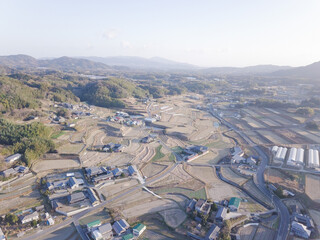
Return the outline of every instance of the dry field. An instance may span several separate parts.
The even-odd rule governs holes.
[[[292,131],[294,131],[303,136],[309,139],[314,143],[319,143],[320,141],[320,137],[314,134],[313,134],[310,132],[300,129],[292,129]]]
[[[277,233],[273,230],[268,228],[261,225],[260,224],[255,234],[254,240],[271,240],[275,238],[276,234]]]
[[[307,174],[305,180],[306,178],[306,187],[305,191],[308,196],[314,201],[318,203],[320,203],[320,177],[315,175]]]
[[[222,167],[221,170],[223,176],[228,179],[240,185],[241,185],[248,181],[248,179],[241,176],[233,171],[233,170],[228,167]]]
[[[250,198],[246,198],[246,200],[249,202],[241,202],[241,204],[239,208],[238,212],[242,212],[246,213],[251,212],[251,213],[264,212],[268,210]]]
[[[124,210],[126,208],[130,208],[140,204],[143,202],[147,202],[156,200],[158,199],[148,192],[144,190],[140,189],[131,193],[130,195],[126,195],[122,197],[116,201],[111,202],[108,207],[113,208],[120,210]]]
[[[280,124],[268,118],[264,117],[260,119],[262,121],[266,124],[272,127],[279,126],[280,126]]]
[[[268,139],[273,143],[278,144],[290,144],[289,142],[280,136],[271,131],[263,130],[258,130],[259,133]]]
[[[214,172],[214,169],[211,167],[199,167],[187,165],[186,168],[187,171],[193,176],[199,179],[207,184],[212,184],[216,183],[220,181],[217,177]]]
[[[57,169],[62,169],[79,168],[80,166],[80,165],[79,161],[70,159],[67,159],[63,160],[40,160],[33,165],[32,170],[38,173],[42,171],[52,170]]]
[[[38,190],[31,190],[30,188],[30,190],[24,193],[17,197],[5,199],[0,200],[0,215],[5,214],[9,212],[18,210],[25,209],[39,205],[40,205],[42,199],[40,194]]]
[[[263,193],[257,188],[253,181],[254,180],[250,180],[244,184],[243,187],[256,197],[267,204],[269,204],[270,203]]]
[[[254,128],[264,128],[265,126],[256,121],[250,117],[246,117],[242,119],[248,123],[248,125],[249,125]]]
[[[121,166],[126,165],[131,162],[134,157],[133,155],[127,154],[123,152],[118,152],[120,153],[111,153],[107,159],[103,162],[109,166]]]
[[[178,208],[174,209],[168,209],[160,212],[160,214],[163,218],[165,222],[169,227],[176,228],[183,223],[187,216],[185,212],[182,210]]]
[[[79,154],[82,149],[83,149],[85,145],[81,143],[74,144],[68,143],[63,145],[57,149],[59,153],[64,154]]]

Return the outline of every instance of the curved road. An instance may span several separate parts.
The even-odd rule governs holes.
[[[277,240],[286,240],[289,232],[290,222],[290,215],[288,210],[284,203],[275,195],[267,189],[264,178],[264,172],[266,167],[268,163],[268,157],[261,148],[250,139],[246,134],[230,123],[213,112],[212,107],[211,108],[210,113],[215,117],[220,120],[220,122],[228,127],[240,135],[250,146],[254,148],[261,158],[262,160],[258,167],[257,172],[254,176],[254,182],[256,185],[275,206],[278,213],[280,217],[280,224],[278,230],[277,236]]]

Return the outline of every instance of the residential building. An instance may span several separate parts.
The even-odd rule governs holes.
[[[15,171],[19,173],[27,173],[29,170],[29,168],[24,166],[18,166],[14,168]]]
[[[293,221],[291,225],[291,230],[294,234],[295,235],[299,237],[301,237],[307,239],[310,237],[311,233],[311,231],[307,229],[307,227],[300,223]]]
[[[47,223],[47,225],[54,225],[54,221],[53,218],[49,217],[51,218],[48,218]]]
[[[104,224],[98,227],[98,230],[102,235],[104,239],[108,239],[112,238],[113,234],[112,231],[112,227],[110,223],[105,223],[107,224]]]
[[[213,224],[207,233],[205,237],[205,240],[214,240],[218,239],[220,229],[217,225]]]
[[[86,198],[83,192],[76,192],[78,193],[73,193],[69,195],[68,196],[68,200],[69,204],[71,204],[82,201],[82,200],[86,199]]]
[[[16,154],[12,154],[14,155],[8,156],[5,160],[6,162],[11,163],[16,161],[20,159],[21,159],[22,155],[18,153]]]
[[[223,222],[225,219],[227,212],[227,208],[223,207],[220,207],[217,212],[216,217],[215,215],[215,220],[219,222]]]
[[[232,156],[238,155],[241,156],[245,155],[244,154],[244,153],[242,149],[240,148],[242,147],[236,146],[233,148],[232,154],[231,152]]]
[[[292,217],[292,220],[302,224],[306,226],[308,230],[309,230],[313,231],[315,227],[314,224],[313,220],[309,217],[309,216],[296,213],[294,213]]]
[[[112,172],[110,170],[108,173],[99,175],[99,176],[93,178],[92,180],[94,183],[98,183],[102,181],[109,180],[111,180],[114,176]]]
[[[95,206],[99,204],[100,203],[99,199],[93,189],[89,188],[87,190],[89,197],[89,199],[92,205]]]
[[[201,206],[200,211],[200,213],[204,213],[202,214],[207,215],[210,213],[211,208],[211,204],[207,202],[206,202]]]
[[[128,171],[131,176],[134,175],[135,175],[139,172],[138,171],[135,165],[131,165],[128,167]]]
[[[146,230],[146,226],[143,224],[140,223],[138,224],[137,225],[133,227],[133,234],[137,236],[139,236]]]
[[[122,237],[122,240],[130,240],[134,239],[134,235],[131,233],[127,234]]]
[[[17,170],[16,172],[13,168],[8,168],[10,169],[7,169],[1,172],[0,175],[1,175],[7,178],[7,177],[14,176],[17,174]]]
[[[228,206],[231,212],[232,211],[236,211],[238,210],[240,205],[241,199],[236,197],[232,197],[229,202]]]
[[[126,221],[125,219],[121,219],[121,220],[115,222],[112,227],[114,231],[115,231],[118,236],[119,236],[123,233],[126,232],[126,231],[130,226]]]
[[[89,167],[85,169],[87,176],[91,177],[99,175],[104,173],[104,172],[101,167],[97,167],[96,166],[92,167]]]
[[[70,179],[69,177],[68,184],[69,185],[71,189],[77,188],[82,185],[84,184],[84,183],[83,179],[80,178],[76,179],[75,177],[71,177]]]
[[[186,210],[187,214],[188,212],[192,212],[195,208],[195,206],[197,202],[197,200],[193,199],[191,199],[188,204]]]
[[[195,205],[195,210],[198,212],[202,211],[201,210],[202,205],[205,203],[205,200],[201,199],[199,199]]]
[[[123,172],[122,169],[118,168],[114,168],[116,169],[112,170],[112,172],[114,176],[115,177],[119,177],[122,173]]]
[[[253,156],[251,156],[246,159],[246,163],[250,165],[256,165],[257,162],[256,161]]]
[[[36,211],[32,213],[27,215],[21,216],[20,215],[20,220],[22,224],[28,223],[34,220],[38,220],[39,219],[39,215],[37,211]]]

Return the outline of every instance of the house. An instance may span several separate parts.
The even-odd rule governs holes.
[[[201,210],[202,205],[205,203],[205,200],[201,199],[199,199],[195,205],[195,210],[198,212],[202,211]]]
[[[133,227],[133,234],[137,236],[139,236],[146,230],[146,226],[143,224],[140,223],[138,224],[137,225]]]
[[[233,149],[232,154],[231,152],[232,156],[233,156],[240,155],[238,156],[243,156],[244,154],[244,153],[240,147],[239,146],[235,146]]]
[[[251,156],[246,159],[246,163],[250,165],[256,165],[257,161],[256,163],[256,160]]]
[[[243,157],[239,155],[234,155],[231,160],[233,164],[234,163],[237,163],[238,164],[246,161],[247,160]]]
[[[87,199],[86,198],[83,192],[76,192],[78,193],[73,193],[67,196],[69,197],[67,197],[68,199],[69,204],[71,204],[79,202],[85,200],[83,199]]]
[[[98,227],[98,231],[102,234],[103,238],[106,239],[112,238],[113,234],[112,231],[112,227],[110,223],[105,223],[107,224],[104,224]]]
[[[91,232],[91,237],[95,240],[102,240],[103,238],[102,234],[98,231],[100,230],[95,230]]]
[[[223,207],[220,207],[217,212],[216,217],[215,215],[215,220],[219,222],[223,222],[226,216],[227,212],[227,208]]]
[[[103,169],[102,171],[101,167],[97,167],[95,166],[93,167],[89,167],[85,169],[87,176],[89,176],[90,177],[99,175],[103,173]]]
[[[313,221],[309,216],[296,213],[294,213],[292,217],[292,220],[296,222],[300,223],[306,226],[308,230],[309,230],[313,231],[315,227]]]
[[[15,171],[19,173],[27,173],[29,170],[29,168],[24,166],[18,166],[14,168]]]
[[[228,200],[222,200],[220,203],[221,205],[227,207],[228,205]]]
[[[38,220],[39,218],[39,216],[38,211],[37,213],[36,211],[32,213],[27,215],[21,216],[20,215],[20,220],[22,224],[28,223],[34,220]]]
[[[77,188],[82,185],[84,184],[84,183],[83,179],[79,178],[81,179],[76,179],[75,177],[71,177],[70,179],[69,177],[68,185],[69,185],[71,189]]]
[[[130,233],[125,235],[121,238],[124,240],[130,240],[134,239],[134,237],[132,233]]]
[[[54,221],[53,218],[49,217],[51,218],[48,218],[47,222],[47,226],[48,224],[49,226],[54,225]]]
[[[87,190],[89,197],[90,203],[91,201],[92,206],[95,206],[99,204],[100,202],[94,191],[90,188],[87,189]]]
[[[122,173],[123,172],[122,169],[118,168],[114,168],[116,169],[112,170],[112,172],[114,176],[115,177],[119,177]]]
[[[13,154],[13,155],[7,157],[5,160],[7,163],[11,163],[16,161],[20,159],[21,159],[22,155],[18,153],[17,154]]]
[[[307,239],[310,237],[311,233],[311,231],[307,229],[307,227],[300,223],[293,221],[291,225],[291,230],[294,234],[295,235],[299,237],[301,237]]]
[[[213,224],[207,233],[205,237],[205,240],[214,240],[218,239],[220,229],[217,225]]]
[[[4,234],[1,228],[0,229],[0,240],[5,240],[6,239]]]
[[[93,178],[92,181],[95,183],[99,183],[99,182],[112,179],[114,176],[112,172],[110,170],[107,174],[103,174]]]
[[[128,171],[131,176],[134,175],[136,175],[138,171],[135,165],[132,165],[128,167]]]
[[[94,220],[96,221],[89,222],[86,226],[87,230],[91,230],[93,228],[101,226],[101,221],[99,220]]]
[[[119,236],[123,233],[126,232],[126,231],[130,226],[126,221],[125,219],[121,219],[121,220],[115,222],[112,227],[114,231],[115,231],[118,236]]]
[[[240,205],[241,199],[236,197],[232,197],[229,202],[228,206],[231,212],[232,211],[237,211]]]
[[[187,214],[188,212],[192,212],[195,208],[195,206],[197,202],[195,199],[191,199],[188,204],[186,210]]]
[[[9,168],[9,169],[2,171],[0,174],[6,178],[11,176],[15,176],[17,173],[13,168]]]
[[[206,202],[201,206],[200,211],[200,213],[203,213],[204,215],[208,215],[211,209],[211,204],[210,204],[207,202]]]

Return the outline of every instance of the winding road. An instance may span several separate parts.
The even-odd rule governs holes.
[[[290,222],[290,215],[288,210],[284,203],[280,200],[277,196],[267,189],[264,178],[264,172],[266,167],[268,163],[268,157],[263,150],[248,137],[244,132],[240,130],[235,126],[228,122],[213,111],[211,106],[210,112],[214,117],[220,120],[220,122],[237,133],[239,135],[246,141],[248,145],[254,148],[261,158],[262,160],[258,167],[257,172],[254,176],[254,182],[264,195],[269,199],[271,203],[273,203],[280,217],[280,224],[277,233],[277,240],[286,240],[289,232]]]

